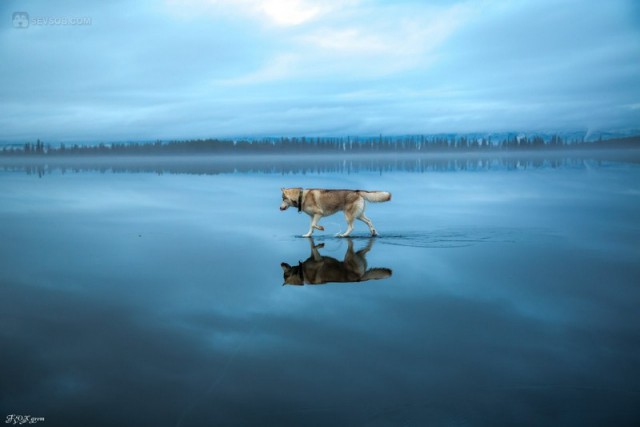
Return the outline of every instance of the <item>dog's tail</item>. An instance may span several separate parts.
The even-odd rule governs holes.
[[[387,268],[372,268],[367,270],[363,277],[362,276],[362,281],[371,280],[379,280],[389,278],[392,274],[392,270]]]
[[[388,202],[391,198],[391,193],[384,191],[369,191],[359,190],[358,193],[368,202],[375,202],[373,203],[382,202]]]
[[[386,202],[391,200],[391,193],[382,191],[370,191],[358,190],[359,194],[366,200],[370,202]]]

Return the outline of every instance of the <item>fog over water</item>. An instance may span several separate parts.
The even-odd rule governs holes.
[[[396,159],[392,160],[342,160],[247,163],[201,161],[61,164],[1,164],[0,177],[0,416],[23,414],[45,418],[43,425],[87,426],[303,425],[308,426],[536,425],[635,426],[639,423],[640,325],[637,308],[640,302],[640,166],[626,158],[577,157]],[[291,210],[279,212],[280,187],[381,189],[393,193],[392,202],[368,205],[367,210],[381,237],[370,240],[365,224],[357,224],[352,240],[333,237],[346,228],[341,213],[321,220],[313,240],[298,237],[308,230],[309,217]],[[285,285],[283,265],[310,268],[318,268],[341,283]]]

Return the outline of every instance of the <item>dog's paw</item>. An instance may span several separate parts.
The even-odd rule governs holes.
[[[311,233],[305,233],[307,234],[303,234],[301,237],[307,238],[311,237]]]
[[[316,228],[321,231],[323,231],[326,229],[322,226],[318,225]]]

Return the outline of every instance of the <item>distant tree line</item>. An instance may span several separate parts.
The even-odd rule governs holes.
[[[55,146],[38,141],[20,146],[7,146],[0,150],[0,155],[13,156],[119,155],[233,154],[305,154],[370,153],[420,153],[439,152],[526,151],[589,148],[640,148],[640,136],[597,141],[595,142],[571,141],[556,134],[546,139],[541,136],[529,136],[513,135],[496,141],[489,137],[412,135],[408,136],[380,136],[374,137],[287,137],[250,140],[202,139],[194,140],[147,143],[101,143],[96,145],[62,144]]]
[[[387,157],[383,156],[367,157],[352,156],[347,159],[336,157],[313,158],[309,157],[300,159],[285,157],[268,161],[254,157],[245,160],[227,161],[223,159],[210,161],[206,159],[181,162],[170,158],[155,157],[151,159],[142,157],[134,157],[122,162],[118,158],[100,157],[60,157],[43,163],[39,158],[23,157],[6,164],[0,163],[0,171],[11,172],[24,172],[41,177],[55,173],[79,173],[93,171],[104,173],[138,173],[210,175],[244,173],[275,174],[313,174],[336,173],[347,174],[365,172],[389,173],[396,171],[419,173],[436,172],[505,170],[510,171],[537,169],[584,168],[584,162],[588,161],[591,166],[597,167],[610,161],[605,157],[574,156],[552,155],[529,156],[524,153],[500,157],[480,156],[466,156],[458,157],[444,156],[432,158],[406,156],[398,157]]]

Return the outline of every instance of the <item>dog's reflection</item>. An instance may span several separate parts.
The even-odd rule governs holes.
[[[374,239],[369,239],[367,245],[355,253],[352,238],[347,238],[348,247],[343,262],[328,256],[321,255],[318,249],[323,248],[323,243],[316,245],[310,237],[311,256],[303,262],[299,262],[298,266],[292,266],[283,262],[281,266],[284,272],[284,285],[294,285],[301,286],[305,284],[316,285],[334,282],[340,283],[351,282],[359,282],[389,278],[392,274],[392,270],[387,268],[367,268],[366,254],[370,251],[373,245]]]

